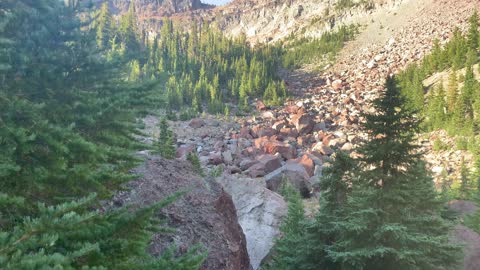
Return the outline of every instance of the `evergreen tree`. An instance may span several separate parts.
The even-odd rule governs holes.
[[[371,139],[358,150],[362,155],[360,162],[360,172],[355,172],[355,176],[341,216],[334,223],[338,232],[326,249],[327,258],[336,263],[343,269],[437,269],[441,267],[448,268],[457,264],[458,248],[448,242],[448,227],[439,214],[441,204],[437,198],[432,179],[428,174],[424,164],[414,151],[417,147],[414,143],[414,136],[419,124],[413,112],[405,107],[404,100],[394,78],[388,78],[385,93],[373,103],[376,113],[367,115],[365,126]]]
[[[283,237],[276,240],[273,250],[274,257],[267,269],[290,270],[299,269],[299,260],[302,251],[302,247],[304,244],[304,237],[305,223],[304,208],[301,196],[298,191],[289,185],[285,185],[282,189],[282,194],[287,202],[288,204],[288,211],[287,216],[280,227]]]
[[[474,54],[478,55],[477,50],[480,49],[479,42],[480,42],[479,25],[479,18],[478,13],[476,10],[473,15],[469,18],[470,27],[469,28],[467,39],[467,43],[469,50],[475,51],[476,53]]]
[[[457,75],[456,71],[452,71],[449,76],[448,84],[447,97],[447,102],[448,112],[450,113],[454,112],[456,101],[457,103],[458,93],[458,88]]]
[[[428,117],[428,121],[431,128],[435,129],[439,128],[443,128],[447,118],[446,111],[445,92],[443,86],[443,82],[440,82],[439,86],[434,90],[428,103],[428,109],[427,113]]]
[[[102,4],[102,5],[97,18],[96,35],[96,39],[98,47],[103,49],[109,47],[109,43],[112,37],[112,27],[111,22],[112,24],[112,18],[109,9],[108,3],[106,2]]]
[[[176,152],[174,144],[174,136],[173,132],[169,129],[168,124],[166,118],[163,118],[160,123],[159,128],[160,126],[160,131],[159,138],[157,143],[159,152],[161,156],[167,159],[174,159],[176,155]]]
[[[201,164],[197,154],[193,152],[189,152],[187,156],[187,160],[191,162],[195,169],[197,173],[198,173],[202,176],[204,176],[204,172],[201,166]]]
[[[123,183],[132,178],[127,172],[137,160],[130,153],[141,146],[133,137],[137,132],[134,123],[139,111],[149,105],[149,101],[158,102],[152,96],[152,86],[125,83],[126,74],[122,72],[125,63],[113,55],[109,57],[98,52],[94,32],[82,31],[84,25],[77,18],[77,1],[70,1],[68,6],[57,0],[6,0],[0,9],[0,124],[0,190],[0,269],[130,269],[138,267],[145,269],[197,269],[204,257],[194,252],[175,258],[173,249],[157,260],[147,253],[154,221],[153,216],[164,203],[134,211],[123,209],[108,211],[97,211],[100,199],[105,200]],[[99,195],[80,199],[93,192]]]

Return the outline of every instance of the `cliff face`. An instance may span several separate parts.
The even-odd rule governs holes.
[[[230,195],[223,190],[221,185],[211,179],[202,177],[193,173],[194,169],[189,161],[175,160],[165,160],[159,157],[148,155],[144,164],[135,169],[135,173],[139,175],[138,179],[128,183],[128,191],[118,193],[110,204],[116,206],[131,205],[135,207],[142,207],[151,205],[158,202],[177,191],[188,190],[187,194],[177,199],[174,203],[163,209],[158,213],[158,217],[167,217],[169,228],[174,228],[175,232],[171,234],[158,233],[153,236],[149,250],[151,254],[156,256],[161,254],[173,244],[179,249],[179,253],[183,253],[189,248],[199,244],[208,254],[200,270],[250,270],[250,263],[245,236],[239,224],[235,206]]]
[[[316,37],[340,24],[348,24],[355,23],[360,20],[379,10],[392,9],[399,5],[403,0],[378,0],[362,1],[352,0],[349,5],[345,6],[338,5],[339,0],[277,0],[273,1],[267,0],[236,0],[226,6],[217,8],[204,12],[204,19],[210,22],[215,23],[223,30],[227,33],[233,36],[237,36],[241,34],[245,34],[248,40],[253,43],[277,41],[285,38],[294,33],[296,37],[303,36],[309,36]]]

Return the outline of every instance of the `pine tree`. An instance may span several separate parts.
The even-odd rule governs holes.
[[[439,128],[443,128],[447,118],[446,111],[445,92],[443,86],[443,81],[438,86],[433,92],[429,100],[428,105],[428,109],[427,113],[428,117],[428,121],[431,128],[435,129]]]
[[[450,74],[448,82],[447,98],[447,102],[448,112],[450,113],[454,112],[456,101],[457,103],[458,93],[458,89],[457,74],[455,70],[450,73]]]
[[[470,179],[470,174],[468,168],[466,167],[464,159],[463,158],[461,163],[460,170],[460,185],[459,189],[460,197],[461,198],[465,200],[470,199],[472,190],[472,186],[473,186]]]
[[[103,49],[109,47],[109,43],[112,37],[112,27],[111,22],[112,24],[112,18],[109,9],[108,3],[104,2],[102,5],[97,18],[96,35],[96,39],[98,47]]]
[[[345,218],[336,223],[341,233],[327,249],[328,257],[333,261],[341,264],[343,269],[436,269],[454,267],[457,263],[458,248],[449,243],[448,234],[449,228],[440,216],[440,202],[437,198],[432,179],[428,174],[424,164],[414,151],[417,147],[413,142],[419,123],[413,112],[405,107],[403,98],[394,78],[388,78],[385,93],[373,103],[376,113],[367,115],[365,126],[370,138],[358,151],[364,156],[360,159],[361,170],[356,181],[352,185],[352,190],[345,207]]]
[[[157,141],[158,150],[160,154],[163,158],[170,159],[174,159],[176,155],[176,151],[174,145],[174,136],[173,132],[169,129],[168,124],[166,118],[162,118],[162,119],[159,126],[160,128],[160,132],[158,142]]]
[[[469,50],[475,51],[476,53],[474,54],[478,55],[477,50],[480,49],[480,43],[479,45],[480,40],[479,27],[479,18],[478,13],[476,10],[473,15],[469,18],[470,27],[469,28],[467,39],[467,43]]]
[[[201,166],[201,164],[197,154],[193,152],[189,152],[187,156],[187,160],[191,162],[195,169],[197,173],[198,173],[202,176],[204,176],[204,172]]]
[[[300,257],[304,243],[305,217],[304,212],[304,208],[301,196],[298,191],[289,185],[285,185],[282,189],[282,194],[287,202],[288,204],[288,211],[287,216],[280,227],[280,230],[283,236],[276,240],[273,250],[274,257],[267,269],[290,270],[299,269],[298,260]]]

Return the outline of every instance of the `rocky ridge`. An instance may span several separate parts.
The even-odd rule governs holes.
[[[230,35],[235,36],[245,34],[248,40],[253,44],[267,42],[273,42],[287,38],[290,34],[294,33],[297,37],[301,35],[308,37],[318,37],[325,32],[339,25],[363,22],[365,18],[381,10],[389,9],[393,9],[405,0],[372,0],[364,2],[358,1],[353,1],[357,6],[341,9],[335,8],[339,0],[316,1],[314,0],[280,0],[276,1],[254,0],[236,0],[225,6],[202,12],[202,18],[209,23],[216,23],[218,27]]]

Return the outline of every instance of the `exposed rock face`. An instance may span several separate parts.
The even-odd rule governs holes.
[[[143,165],[137,168],[135,172],[142,176],[138,179],[129,183],[130,191],[117,194],[113,201],[114,205],[132,204],[136,206],[145,206],[158,202],[177,191],[191,189],[191,191],[163,210],[159,214],[168,218],[170,228],[175,228],[174,235],[154,234],[149,251],[155,255],[161,254],[168,247],[175,244],[182,252],[196,244],[200,244],[208,250],[208,257],[200,269],[209,270],[248,270],[250,266],[245,236],[238,222],[235,206],[229,194],[223,191],[222,187],[212,179],[202,179],[193,173],[193,169],[189,162],[179,160],[169,161],[155,157],[149,157]]]
[[[236,0],[226,6],[211,10],[204,16],[207,21],[214,21],[227,33],[233,36],[237,36],[241,34],[245,34],[248,40],[253,43],[276,41],[287,37],[292,33],[305,33],[304,36],[313,36],[317,37],[339,24],[350,24],[356,22],[356,19],[372,12],[378,8],[390,8],[403,1],[401,0],[378,0],[368,1],[373,4],[361,4],[354,8],[347,10],[337,10],[335,6],[339,0],[320,1],[316,0],[279,0],[275,1],[259,0]]]
[[[231,194],[236,208],[240,224],[246,237],[248,253],[250,257],[251,266],[254,270],[258,269],[262,261],[269,253],[274,244],[274,239],[279,236],[279,228],[282,218],[287,214],[287,205],[281,196],[267,189],[263,181],[247,178],[238,178],[234,176],[224,176],[216,179],[222,185],[227,192]]]

